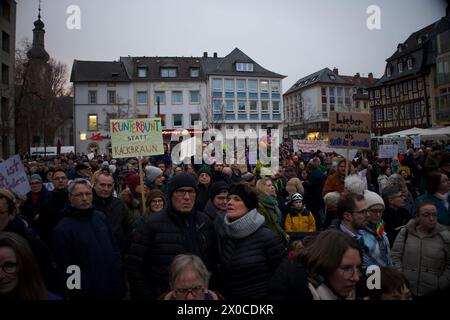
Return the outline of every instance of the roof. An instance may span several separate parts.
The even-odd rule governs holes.
[[[345,77],[349,76],[343,76],[336,74],[328,68],[325,68],[302,78],[297,81],[284,95],[289,94],[295,91],[321,83],[336,84],[350,85],[354,84]]]
[[[70,81],[74,82],[93,81],[119,82],[130,81],[121,62],[99,61],[86,61],[74,60]]]
[[[226,56],[222,58],[218,57],[211,57],[201,58],[201,62],[203,66],[204,70],[207,75],[224,75],[235,76],[258,77],[285,78],[286,76],[273,72],[264,68],[249,57],[239,49],[235,48],[233,51]],[[236,71],[236,63],[253,63],[253,72],[241,71]]]
[[[151,80],[174,81],[199,81],[204,80],[205,77],[199,57],[121,57],[120,60],[123,64],[130,79],[136,81],[142,80],[146,81]],[[161,77],[161,68],[173,68],[177,69],[176,77]],[[147,67],[147,77],[137,77],[137,67]],[[190,68],[199,68],[199,77],[191,77],[190,72]]]

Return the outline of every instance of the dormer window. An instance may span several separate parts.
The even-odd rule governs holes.
[[[412,58],[410,58],[407,60],[407,64],[408,70],[411,70],[413,67],[413,62]]]
[[[190,77],[197,78],[199,77],[199,68],[193,67],[191,68],[190,69]]]
[[[160,76],[166,78],[172,78],[177,76],[177,69],[175,68],[161,68],[160,71]]]
[[[386,73],[387,77],[390,77],[391,75],[391,68],[389,65],[386,69]]]
[[[403,45],[401,44],[399,44],[398,47],[398,52],[401,53],[403,49]]]
[[[419,36],[417,40],[417,42],[419,45],[422,44],[422,40],[423,41],[421,36]]]
[[[336,79],[335,75],[331,74],[329,74],[329,76],[330,80],[331,80],[335,81]]]
[[[138,76],[139,78],[143,78],[147,77],[147,69],[148,71],[147,67],[138,67],[137,70]]]
[[[402,73],[403,71],[403,62],[399,62],[398,65],[398,69],[399,73]]]
[[[253,63],[236,63],[236,71],[249,72],[253,72]]]

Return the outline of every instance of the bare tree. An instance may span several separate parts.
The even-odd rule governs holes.
[[[135,106],[131,106],[130,101],[124,102],[124,99],[120,96],[116,94],[116,104],[106,107],[102,109],[103,113],[106,114],[105,122],[99,125],[99,129],[102,129],[106,131],[110,131],[110,119],[124,119],[133,118],[138,115],[138,108]]]

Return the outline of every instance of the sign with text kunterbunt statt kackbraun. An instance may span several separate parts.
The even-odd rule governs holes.
[[[160,118],[141,118],[137,119],[116,119],[110,120],[110,130],[112,149],[112,156],[115,158],[123,158],[145,156],[159,155],[164,153],[162,134],[162,126]]]
[[[367,113],[334,112],[330,112],[329,135],[329,144],[330,148],[362,149],[371,149],[371,115]]]

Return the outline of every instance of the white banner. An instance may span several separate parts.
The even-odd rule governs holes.
[[[383,138],[383,144],[392,145],[398,145],[398,153],[403,154],[405,154],[407,151],[406,137],[387,137]]]
[[[328,152],[332,152],[333,150],[329,148],[327,143],[326,141],[318,140],[301,140],[293,139],[293,146],[294,152],[298,152],[300,150],[305,153],[314,152],[318,151],[319,150],[326,153]]]
[[[384,144],[379,146],[379,158],[386,159],[391,159],[398,156],[398,145],[394,144]]]
[[[0,188],[5,188],[9,190],[14,192],[19,195],[25,195],[31,190],[28,178],[26,174],[21,160],[19,155],[15,155],[0,163]]]

